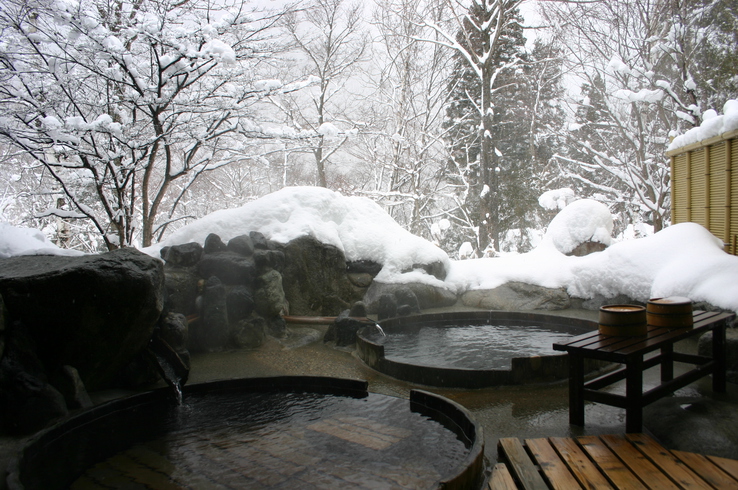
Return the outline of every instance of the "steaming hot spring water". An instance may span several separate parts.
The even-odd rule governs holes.
[[[491,311],[426,314],[388,319],[381,323],[381,330],[372,326],[363,327],[358,333],[357,350],[360,358],[369,366],[378,371],[401,380],[433,386],[465,388],[479,388],[504,384],[518,384],[526,382],[541,382],[564,379],[569,375],[565,355],[554,352],[552,345],[574,336],[598,328],[595,322],[532,313]]]
[[[437,488],[479,489],[484,479],[484,436],[481,426],[474,421],[465,408],[441,396],[422,390],[411,390],[409,400],[368,392],[366,382],[336,378],[288,376],[268,378],[246,378],[184,386],[181,404],[166,388],[102,404],[47,430],[25,447],[11,475],[12,488],[79,489],[126,488],[337,488]],[[563,355],[549,355],[551,343],[597,327],[593,322],[528,313],[467,312],[422,315],[392,319],[362,328],[357,337],[357,353],[372,368],[396,378],[425,385],[470,388],[565,378],[567,370]]]
[[[184,386],[182,404],[166,388],[102,404],[46,431],[23,450],[16,467],[11,470],[11,488],[82,489],[138,488],[145,489],[183,488],[206,489],[276,488],[325,489],[376,488],[478,488],[483,480],[484,437],[481,429],[461,406],[432,393],[413,389],[409,400],[367,392],[367,382],[328,377],[288,376],[267,378],[248,378]]]
[[[572,334],[566,332],[551,330],[534,325],[513,326],[509,325],[458,325],[451,324],[442,326],[424,326],[399,332],[394,332],[388,336],[375,335],[371,338],[385,347],[385,356],[389,359],[410,364],[441,367],[479,370],[500,369],[509,369],[513,357],[517,358],[557,354],[552,348],[552,344],[569,338]]]

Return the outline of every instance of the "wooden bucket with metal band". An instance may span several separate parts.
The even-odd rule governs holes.
[[[643,306],[633,305],[608,305],[600,307],[599,314],[599,332],[604,335],[625,336],[637,336],[646,335],[647,331],[646,310]]]
[[[693,318],[692,303],[690,298],[674,296],[672,297],[658,298],[654,298],[648,301],[646,308],[648,325],[670,328],[684,328],[693,326]]]

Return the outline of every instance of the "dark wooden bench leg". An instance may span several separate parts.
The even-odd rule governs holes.
[[[626,364],[626,433],[638,433],[642,431],[643,385],[643,356],[638,356]]]
[[[660,365],[661,375],[661,383],[673,380],[674,375],[674,371],[673,350],[674,352],[673,344],[671,344],[662,348],[661,349],[661,361]]]
[[[716,363],[715,370],[713,373],[713,391],[718,392],[726,392],[726,371],[727,367],[726,352],[726,324],[724,321],[719,327],[713,330],[713,337],[712,354],[713,358]]]
[[[584,358],[570,353],[569,358],[569,419],[571,425],[584,426],[585,415],[584,410]]]

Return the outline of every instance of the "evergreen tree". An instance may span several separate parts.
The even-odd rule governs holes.
[[[566,147],[565,135],[562,130],[566,127],[567,116],[562,104],[565,90],[563,86],[563,55],[561,47],[552,40],[536,39],[530,54],[530,62],[526,68],[527,88],[522,92],[527,114],[527,126],[526,141],[528,148],[527,176],[523,176],[528,192],[518,206],[525,211],[520,224],[521,232],[518,236],[516,243],[509,243],[508,247],[514,247],[519,251],[526,251],[532,248],[529,235],[521,231],[527,227],[539,229],[544,228],[551,217],[549,213],[538,205],[538,198],[543,191],[562,187],[559,181],[560,175],[554,163],[554,156],[564,151]]]
[[[735,70],[738,64],[738,4],[735,0],[697,0],[697,7],[705,11],[703,16],[698,17],[697,26],[700,31],[705,33],[705,37],[696,48],[694,76],[696,92],[696,99],[705,101],[705,108],[720,110],[726,101],[738,97],[738,77]]]
[[[623,147],[625,143],[619,143],[622,137],[619,131],[613,126],[606,99],[607,89],[606,84],[599,72],[595,72],[581,87],[581,98],[575,114],[575,124],[569,135],[569,161],[564,166],[563,176],[567,186],[575,190],[577,196],[590,196],[608,205],[615,216],[628,216],[632,218],[637,213],[634,209],[634,198],[632,190],[619,179],[611,174],[603,171],[597,160],[612,147]],[[620,220],[616,225],[616,234],[622,230],[626,220]]]
[[[506,21],[497,39],[491,62],[493,74],[490,81],[491,105],[491,124],[485,125],[482,103],[483,83],[462,52],[454,54],[455,69],[448,84],[450,102],[447,109],[445,125],[451,156],[447,169],[450,179],[459,186],[467,216],[479,216],[479,240],[477,244],[481,253],[487,245],[483,228],[488,228],[488,237],[498,249],[508,230],[528,228],[532,223],[537,200],[534,172],[535,145],[531,135],[536,100],[533,96],[531,75],[535,66],[526,52],[521,17],[518,8],[514,7],[507,11]],[[457,35],[458,43],[467,43],[481,55],[484,41],[475,27],[489,20],[490,12],[482,5],[473,3],[469,10],[469,20]],[[486,164],[482,161],[484,140],[489,139],[491,148]],[[473,241],[470,231],[466,239]],[[516,2],[507,2],[508,7]],[[486,132],[480,134],[482,126]]]

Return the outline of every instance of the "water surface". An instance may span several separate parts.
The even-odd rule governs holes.
[[[320,489],[375,488],[431,488],[434,482],[458,468],[468,452],[467,445],[450,430],[426,416],[412,411],[408,400],[376,394],[360,398],[310,393],[256,393],[188,395],[182,406],[173,409],[160,434],[153,434],[150,440],[135,443],[128,449],[91,468],[72,485],[72,489],[118,488],[189,488],[200,489],[281,488]]]
[[[404,363],[449,368],[477,369],[481,370],[510,369],[511,358],[558,354],[551,346],[555,343],[570,338],[572,334],[538,326],[476,325],[449,325],[440,327],[433,326],[407,330],[399,333],[393,332],[384,337],[377,335],[372,336],[370,340],[385,345],[385,358]]]

